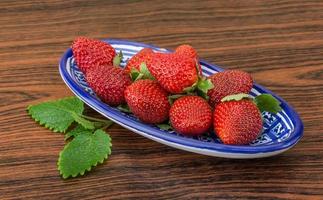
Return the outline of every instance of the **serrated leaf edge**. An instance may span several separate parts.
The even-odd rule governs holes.
[[[34,121],[48,129],[56,133],[58,132],[63,133],[65,133],[68,128],[73,122],[72,121],[64,131],[64,129],[60,130],[61,129],[56,129],[53,127],[49,126],[45,123],[43,123],[39,120],[35,118],[35,116],[31,113],[30,108],[35,105],[28,105],[27,107],[27,111],[28,113]],[[84,110],[84,104],[81,100],[74,96],[69,96],[71,97],[64,97],[60,99],[56,100],[45,101],[47,102],[45,103],[49,103],[65,100],[72,99],[76,99],[82,102],[82,113]],[[38,104],[34,104],[37,105],[42,104],[40,103]],[[46,102],[41,102],[44,103]]]
[[[103,164],[104,161],[110,156],[112,152],[111,147],[112,147],[111,138],[109,134],[107,134],[109,142],[108,152],[104,157],[103,159],[98,161],[94,164],[88,168],[81,172],[74,174],[66,176],[64,176],[64,174],[62,172],[59,164],[60,162],[61,155],[64,150],[66,146],[66,144],[63,149],[59,154],[59,158],[57,164],[60,175],[64,178],[62,179],[68,179],[66,178],[72,177],[74,178],[78,176],[78,175],[82,175],[83,176],[86,172],[90,172],[91,171],[93,167],[95,167],[99,164]]]
[[[43,126],[48,129],[56,133],[58,132],[63,133],[65,133],[68,128],[73,122],[71,122],[65,130],[63,128],[62,130],[58,129],[55,128],[48,125],[44,122],[39,121],[41,120],[36,119],[34,115],[28,110],[28,114],[30,115],[32,119],[40,125]]]
[[[76,99],[82,102],[80,99],[75,96],[67,96],[69,97],[64,97],[59,99],[53,100],[51,100],[43,102],[36,104],[35,105],[41,104],[44,103],[51,103],[64,100],[72,99]],[[35,106],[33,105],[29,105],[27,108],[27,111],[31,106]]]

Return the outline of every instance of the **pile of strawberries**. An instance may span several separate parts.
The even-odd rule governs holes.
[[[240,145],[250,143],[258,137],[262,130],[262,119],[261,112],[266,110],[275,113],[280,111],[279,102],[269,94],[261,95],[253,99],[248,95],[253,85],[252,77],[248,73],[237,70],[232,70],[216,73],[207,78],[203,76],[197,53],[194,48],[188,45],[181,45],[172,53],[165,53],[155,52],[151,49],[144,48],[131,58],[124,69],[119,66],[122,57],[122,53],[117,54],[114,48],[107,43],[100,41],[79,36],[73,43],[72,48],[77,65],[85,75],[87,82],[101,100],[112,106],[128,106],[129,110],[143,122],[159,125],[167,124],[177,132],[186,135],[195,136],[213,130],[223,143]]]

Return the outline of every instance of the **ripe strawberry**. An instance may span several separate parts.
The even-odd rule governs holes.
[[[175,53],[185,55],[194,59],[197,59],[198,57],[196,50],[191,46],[186,44],[182,45],[181,45],[176,48]]]
[[[176,131],[185,135],[199,135],[205,133],[210,127],[212,123],[212,112],[211,108],[207,102],[202,98],[198,96],[185,96],[176,100],[172,106],[170,110],[170,122],[172,126]]]
[[[92,68],[93,67],[105,65],[112,65],[113,61],[114,56],[115,57],[116,53],[114,48],[109,44],[102,41],[88,38],[84,37],[80,37],[76,39],[75,39],[72,45],[72,47],[73,55],[75,59],[78,66],[83,73],[87,73],[88,69]]]
[[[139,80],[133,83],[126,88],[124,95],[127,103],[130,109],[136,117],[137,117],[141,120],[147,123],[160,123],[168,119],[168,117],[170,106],[167,96],[167,92],[162,88],[159,85],[156,81],[145,79],[147,80]]]
[[[123,103],[125,103],[124,92],[127,86],[131,85],[131,80],[128,74],[124,72],[122,68],[115,66],[105,65],[98,65],[100,66],[95,66],[87,70],[86,79],[89,85],[94,91],[101,100],[106,103],[112,106],[117,106]]]
[[[208,95],[210,98],[209,102],[211,106],[214,106],[220,102],[222,98],[228,95],[231,95],[241,93],[249,93],[251,90],[253,85],[253,81],[251,75],[245,72],[238,70],[229,70],[221,72],[212,75],[209,78],[214,86],[214,88],[208,91]]]
[[[154,53],[150,61],[146,64],[150,72],[156,79],[161,86],[167,91],[174,94],[182,93],[184,89],[191,86],[198,81],[198,74],[196,68],[196,63],[195,59],[188,57],[189,56],[173,53]]]
[[[178,54],[185,55],[196,60],[197,66],[198,64],[199,75],[202,76],[202,72],[201,65],[199,63],[198,55],[196,50],[191,46],[186,44],[182,45],[181,45],[176,48],[175,53]]]
[[[248,144],[254,140],[260,135],[262,128],[262,119],[261,114],[259,110],[256,105],[250,100],[243,99],[238,101],[228,101],[219,103],[215,108],[213,119],[214,131],[224,144],[232,144],[239,145]]]
[[[136,54],[128,61],[126,66],[125,69],[127,73],[130,73],[131,69],[134,68],[138,70],[140,70],[140,67],[141,63],[146,62],[150,59],[152,53],[153,53],[152,49],[146,48],[144,48]]]

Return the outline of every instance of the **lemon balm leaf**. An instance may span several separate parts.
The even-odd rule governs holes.
[[[92,167],[96,166],[98,163],[102,163],[111,153],[111,137],[101,129],[97,128],[106,128],[113,124],[110,120],[106,120],[88,116],[82,114],[84,110],[84,103],[74,96],[61,99],[42,103],[35,105],[28,106],[27,111],[36,122],[56,132],[66,132],[74,121],[78,123],[74,128],[65,134],[65,141],[68,142],[60,153],[58,163],[58,169],[63,178],[74,177],[80,175],[84,175],[85,171],[90,171]]]
[[[71,113],[74,119],[77,123],[81,125],[86,129],[95,129],[95,127],[94,122],[92,122],[84,118],[73,112],[74,113]]]
[[[84,105],[82,101],[75,97],[69,97],[61,99],[54,101],[50,101],[42,103],[36,105],[32,105],[27,108],[28,113],[30,114],[33,119],[46,127],[56,132],[65,132],[68,128],[75,120],[75,115],[81,115],[84,109]]]
[[[92,131],[94,130],[90,130],[85,128],[81,125],[77,125],[76,127],[65,134],[65,136],[64,140],[66,141],[72,137],[74,137],[74,138],[81,134],[86,134],[94,132]]]
[[[89,132],[84,132],[81,134],[76,134],[74,139],[66,145],[60,153],[58,161],[58,169],[63,178],[65,179],[69,177],[75,177],[79,175],[84,175],[85,171],[90,171],[93,166],[97,166],[97,164],[102,163],[111,153],[111,139],[109,135],[105,133],[102,129],[98,129],[92,135],[91,131]]]

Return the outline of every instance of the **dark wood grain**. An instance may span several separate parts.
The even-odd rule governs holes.
[[[106,1],[54,0],[50,1],[30,0],[1,0],[0,5],[0,192],[0,199],[194,199],[312,199],[323,199],[323,0],[230,1],[164,1],[114,0]],[[121,38],[149,43],[168,48],[173,48],[182,43],[190,43],[198,50],[200,57],[226,68],[246,70],[251,73],[257,82],[267,87],[287,100],[299,113],[304,122],[305,128],[304,136],[299,144],[287,152],[271,158],[251,160],[235,160],[210,157],[177,150],[146,139],[115,124],[109,131],[113,139],[113,153],[109,160],[92,171],[88,176],[67,180],[61,179],[56,168],[58,154],[64,145],[63,136],[49,131],[30,120],[25,111],[27,105],[43,101],[72,95],[59,76],[58,67],[59,58],[75,37],[82,35],[97,38]]]

